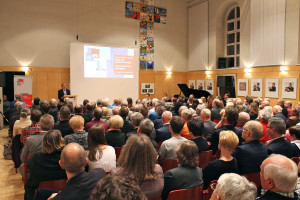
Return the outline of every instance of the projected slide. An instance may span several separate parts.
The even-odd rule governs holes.
[[[89,46],[84,46],[84,77],[89,78],[134,78],[134,49],[128,48],[115,48],[111,47]]]

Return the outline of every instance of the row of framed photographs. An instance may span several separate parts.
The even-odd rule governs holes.
[[[295,99],[297,98],[297,78],[282,78],[281,81],[281,89],[282,91],[281,96],[282,98]],[[280,97],[279,96],[279,78],[266,78],[264,88],[265,86],[265,97],[276,98]],[[263,87],[263,79],[259,78],[257,79],[251,79],[250,84],[250,96],[255,97],[262,97],[263,91],[262,93]],[[238,96],[245,96],[249,95],[248,79],[238,79],[237,97]]]
[[[210,92],[210,94],[214,95],[214,80],[212,79],[209,79],[205,80],[189,80],[189,83],[188,84],[190,89],[206,90],[206,91]]]

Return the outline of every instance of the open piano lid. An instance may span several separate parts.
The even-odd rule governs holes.
[[[183,94],[187,97],[190,97],[188,96],[192,94],[196,97],[194,98],[201,98],[203,96],[206,98],[211,95],[210,93],[204,90],[192,89],[188,88],[187,84],[177,84]]]

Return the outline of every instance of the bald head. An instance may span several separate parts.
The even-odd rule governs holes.
[[[100,120],[103,114],[102,108],[100,107],[96,107],[93,112],[93,113],[95,120]]]
[[[163,124],[171,123],[170,122],[172,117],[172,113],[169,111],[164,111],[162,115],[162,120]]]
[[[82,146],[76,143],[71,143],[64,147],[64,148],[61,154],[61,159],[60,161],[62,166],[67,172],[72,173],[79,173],[83,171],[87,162],[86,154]]]
[[[244,112],[240,112],[239,115],[238,122],[237,126],[239,127],[243,127],[250,119],[250,115],[248,113]]]
[[[247,143],[247,139],[249,141],[253,140],[257,140],[261,139],[261,138],[263,135],[263,127],[261,123],[257,121],[248,121],[244,126],[244,131],[245,129],[247,133],[248,131],[248,138],[247,136],[246,138],[244,133],[242,136],[246,141]]]
[[[116,106],[115,105],[112,109],[112,114],[115,115],[119,115],[120,107]]]
[[[284,156],[276,154],[272,154],[271,156],[264,160],[261,166],[261,178],[262,188],[266,190],[269,190],[279,192],[283,192],[285,193],[290,192],[294,189],[297,184],[298,174],[297,165],[290,159]]]
[[[201,114],[201,120],[204,122],[211,119],[211,111],[210,110],[205,108],[206,109],[202,109]]]

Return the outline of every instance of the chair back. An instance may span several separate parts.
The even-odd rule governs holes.
[[[24,185],[24,187],[27,181],[27,173],[30,172],[28,168],[27,167],[27,162],[31,157],[32,156],[27,156],[26,161],[24,164],[24,178],[23,176]]]
[[[292,157],[292,160],[296,163],[297,167],[299,163],[299,159],[300,157]]]
[[[122,147],[114,147],[116,156],[116,160],[118,160],[119,157],[121,152]]]
[[[214,181],[211,181],[209,186],[207,190],[203,190],[203,199],[201,200],[209,200],[210,199],[213,192],[213,188],[212,190],[211,185],[216,184],[217,184],[217,180],[212,180]]]
[[[184,199],[191,200],[200,200],[202,199],[203,185],[199,186],[197,186],[192,188],[176,190],[170,192],[168,198],[168,200],[180,200]]]
[[[218,124],[220,120],[216,119],[215,119],[212,121]]]
[[[260,178],[260,172],[258,172],[254,173],[244,174],[244,175],[248,180],[250,182],[256,183],[255,184],[257,187],[258,189],[261,185]]]
[[[202,153],[198,154],[199,162],[198,167],[200,168],[204,168],[209,162],[213,160],[212,151],[213,150],[208,150],[210,151],[200,152]]]
[[[177,160],[170,160],[166,159],[168,160],[164,160],[162,167],[164,173],[169,170],[174,168],[178,167],[178,163],[179,164]]]
[[[67,179],[59,179],[59,180],[43,181],[39,183],[39,185],[38,189],[42,188],[46,188],[58,191],[61,191],[64,187],[66,185]]]
[[[159,150],[162,144],[162,142],[159,142],[158,145],[158,150]]]

